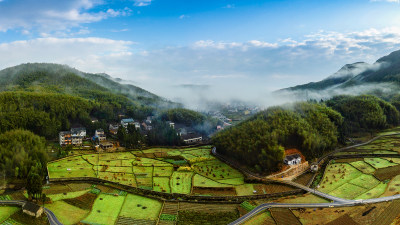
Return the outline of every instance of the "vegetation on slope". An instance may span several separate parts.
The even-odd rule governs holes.
[[[300,148],[307,158],[317,157],[335,147],[338,142],[339,133],[337,127],[342,125],[343,119],[341,115],[335,111],[321,104],[311,103],[297,103],[292,108],[288,109],[280,107],[273,107],[256,115],[247,121],[229,129],[219,133],[213,137],[213,141],[219,152],[225,155],[234,157],[241,162],[255,169],[259,172],[273,172],[279,170],[284,156],[284,148]]]
[[[0,169],[6,172],[7,177],[27,178],[29,173],[33,172],[43,177],[46,171],[47,155],[45,151],[45,140],[36,135],[29,131],[21,130],[13,130],[0,134]]]

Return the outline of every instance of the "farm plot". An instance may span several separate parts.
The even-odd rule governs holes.
[[[318,190],[322,192],[328,193],[339,187],[344,184],[351,180],[356,178],[363,174],[361,172],[350,165],[345,163],[343,164],[331,164],[326,167],[324,176],[320,184],[320,188]]]
[[[12,207],[4,206],[0,206],[0,223],[7,219],[8,218],[20,209],[19,207]]]
[[[245,184],[241,185],[235,186],[236,192],[238,196],[242,196],[249,195],[257,194],[257,190],[256,192],[254,192],[255,190],[253,186],[253,184]]]
[[[47,204],[46,207],[50,209],[56,216],[60,221],[62,223],[66,225],[73,224],[77,224],[89,214],[89,210],[84,210],[75,206],[69,204],[63,201],[57,201],[51,204]]]
[[[231,187],[232,185],[220,183],[216,181],[210,179],[198,174],[195,174],[193,180],[193,185],[196,187]]]
[[[98,178],[114,182],[132,186],[132,187],[136,187],[137,186],[136,181],[134,174],[119,173],[105,172],[99,172],[98,177]]]
[[[96,177],[96,176],[93,169],[92,168],[93,166],[86,161],[80,156],[74,156],[76,157],[71,157],[58,161],[48,163],[48,169],[50,178],[60,178],[81,177]]]
[[[368,191],[368,189],[349,183],[346,183],[342,185],[329,193],[331,195],[342,198],[348,199],[352,199],[356,197],[362,193],[364,193]]]
[[[357,161],[349,163],[354,167],[366,174],[373,174],[375,172],[375,168],[363,161]]]
[[[225,164],[218,160],[209,160],[211,161],[206,161],[193,164],[192,167],[194,171],[203,176],[219,182],[221,183],[232,184],[243,184],[244,182],[244,178],[242,174],[238,171],[230,167],[229,165]]]
[[[383,181],[390,179],[400,174],[400,165],[395,166],[389,167],[379,169],[374,172],[374,176],[380,180]]]
[[[370,189],[374,188],[374,187],[380,183],[381,182],[374,177],[374,176],[367,174],[363,174],[358,177],[348,182],[351,184],[356,185],[363,188]]]
[[[166,162],[154,159],[144,158],[137,158],[135,162],[133,162],[133,166],[152,166],[156,167],[161,166],[159,167],[171,166],[171,164]]]
[[[170,180],[171,192],[173,193],[190,194],[191,190],[192,183],[192,179],[193,173],[191,172],[174,172]]]
[[[167,193],[171,193],[170,182],[170,178],[168,177],[153,177],[153,190],[155,191]]]
[[[356,197],[355,199],[366,199],[377,198],[382,195],[385,191],[387,187],[387,184],[383,183],[381,183],[377,185],[377,186],[370,190],[365,193],[362,194]]]
[[[172,174],[174,170],[172,166],[167,166],[169,167],[154,167],[153,174],[153,176],[158,177],[170,177]]]
[[[51,198],[52,201],[57,201],[59,200],[71,198],[75,198],[83,195],[90,191],[88,190],[84,190],[82,191],[72,192],[68,192],[64,193],[56,194],[47,195],[47,197]]]
[[[395,177],[389,182],[389,183],[385,192],[383,195],[384,196],[391,196],[393,195],[400,194],[400,175],[399,175]]]
[[[116,196],[104,194],[100,194],[96,200],[95,201],[92,210],[88,216],[82,221],[83,223],[92,224],[115,224],[115,223],[117,219],[121,208],[124,202],[125,196]]]
[[[135,219],[139,219],[152,220],[154,221],[158,219],[158,216],[160,211],[162,207],[162,202],[152,199],[136,195],[130,194],[128,194],[125,200],[119,215],[121,217],[127,217]]]
[[[389,162],[388,160],[379,158],[365,158],[364,161],[369,164],[376,169],[378,169],[393,166],[397,165],[399,164]]]

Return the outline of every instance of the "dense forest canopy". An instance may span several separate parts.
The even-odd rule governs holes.
[[[8,177],[27,178],[28,174],[33,171],[42,177],[46,174],[47,153],[45,151],[45,140],[29,131],[23,130],[13,130],[0,134],[0,170],[4,171]]]
[[[354,133],[367,131],[369,132],[394,126],[399,125],[399,112],[392,104],[373,96],[364,95],[360,96],[337,96],[325,102],[308,102],[296,103],[287,107],[272,107],[255,115],[251,118],[232,128],[222,131],[213,137],[213,142],[216,147],[218,152],[227,156],[234,158],[259,172],[264,172],[269,173],[279,170],[284,156],[284,149],[293,148],[298,148],[308,160],[321,156],[325,153],[333,150],[340,143],[344,143],[345,137]]]
[[[337,127],[342,125],[343,119],[340,114],[329,108],[321,104],[313,103],[295,103],[292,108],[274,107],[257,114],[247,121],[229,129],[219,133],[213,137],[213,142],[219,152],[225,155],[231,156],[250,166],[260,172],[273,172],[279,170],[284,156],[284,149],[291,148],[299,148],[306,157],[311,158],[320,156],[323,153],[330,150],[336,146],[338,142],[339,133]]]
[[[399,111],[391,104],[377,97],[368,95],[363,95],[359,96],[338,96],[334,97],[326,102],[327,106],[331,107],[340,113],[345,119],[345,125],[343,131],[347,134],[360,131],[369,131],[378,129],[389,128],[387,127],[398,125],[400,120]]]
[[[201,124],[206,120],[206,117],[200,113],[192,110],[181,108],[173,108],[175,109],[170,109],[165,111],[161,113],[161,119],[165,121],[167,120],[172,121],[176,123],[181,123],[189,126]]]

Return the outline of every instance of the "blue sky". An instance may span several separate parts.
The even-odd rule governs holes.
[[[272,1],[250,0],[180,0],[176,1],[160,0],[123,0],[119,1],[97,0],[0,0],[0,67],[3,68],[27,62],[50,62],[66,64],[88,72],[105,72],[115,77],[120,77],[156,93],[175,100],[192,101],[181,96],[188,96],[187,90],[180,85],[200,85],[194,93],[202,98],[214,99],[218,95],[222,101],[234,97],[254,101],[264,97],[268,103],[268,92],[289,86],[322,79],[338,70],[344,64],[359,61],[373,62],[380,57],[400,48],[400,5],[398,0],[280,0]]]

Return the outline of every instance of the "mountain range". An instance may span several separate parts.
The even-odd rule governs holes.
[[[340,70],[328,77],[318,82],[313,82],[288,88],[277,91],[281,93],[285,92],[289,93],[293,92],[311,97],[318,94],[322,96],[331,96],[343,93],[344,94],[364,94],[376,91],[385,92],[396,92],[396,90],[400,85],[400,50],[390,53],[390,54],[379,59],[375,63],[371,64],[363,62],[359,62],[344,65]]]

